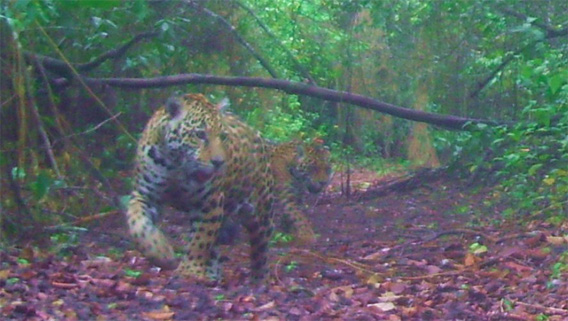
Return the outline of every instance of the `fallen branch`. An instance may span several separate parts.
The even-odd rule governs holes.
[[[448,230],[439,232],[432,236],[428,237],[421,241],[419,242],[423,243],[430,242],[439,238],[443,236],[454,235],[467,234],[480,237],[494,244],[498,241],[498,240],[491,236],[479,231],[466,229],[451,229],[453,230]]]
[[[434,169],[426,168],[405,176],[396,178],[380,185],[376,187],[370,188],[359,196],[358,200],[368,200],[383,196],[395,191],[402,191],[406,192],[418,188],[422,186],[424,181],[431,183],[441,178],[443,173],[447,169],[441,168]]]
[[[324,262],[331,264],[339,264],[347,266],[356,270],[364,273],[373,275],[374,274],[381,274],[381,273],[374,271],[367,265],[357,262],[349,260],[332,257],[325,256],[308,250],[298,249],[292,249],[288,254],[292,254],[304,256],[314,257]]]
[[[158,88],[198,83],[231,86],[267,88],[281,90],[289,94],[297,94],[309,96],[335,102],[347,103],[405,119],[432,124],[448,129],[459,130],[476,130],[475,124],[485,124],[495,126],[501,124],[495,121],[432,113],[398,106],[383,102],[358,94],[314,86],[299,82],[293,82],[284,80],[254,77],[225,77],[213,75],[191,73],[151,78],[84,78],[86,83],[105,84],[113,87],[137,89],[152,88]]]
[[[399,245],[397,245],[391,248],[386,256],[387,257],[394,255],[394,253],[404,249],[405,248],[410,246],[415,247],[423,244],[429,242],[433,241],[441,237],[449,235],[456,235],[467,234],[481,237],[486,240],[494,244],[499,240],[482,232],[474,230],[456,228],[458,229],[453,229],[439,232],[431,236],[421,239],[415,239],[411,240]]]
[[[568,315],[568,310],[566,309],[557,308],[553,307],[549,307],[539,304],[532,304],[519,301],[514,301],[514,304],[534,309],[545,313],[546,314],[553,314]]]

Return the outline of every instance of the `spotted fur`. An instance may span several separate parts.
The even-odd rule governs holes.
[[[271,149],[271,162],[277,190],[277,206],[283,211],[279,221],[286,231],[290,224],[300,243],[312,243],[315,239],[315,234],[308,219],[300,208],[306,191],[316,194],[322,191],[328,183],[332,174],[329,150],[323,146],[321,140],[317,139],[307,143],[295,141],[273,145]]]
[[[180,274],[202,279],[220,279],[220,269],[215,248],[217,236],[225,214],[242,224],[248,233],[251,246],[251,273],[255,280],[265,279],[267,272],[267,248],[272,226],[274,182],[267,144],[257,132],[228,112],[221,112],[219,107],[208,102],[202,95],[189,94],[179,98],[173,98],[162,108],[155,113],[147,125],[140,140],[136,160],[136,172],[134,188],[127,213],[127,218],[130,232],[143,254],[158,265],[165,267],[176,266],[172,248],[166,237],[153,223],[167,191],[175,191],[176,197],[172,202],[176,208],[200,212],[200,218],[193,228],[187,256],[183,258],[177,269]]]

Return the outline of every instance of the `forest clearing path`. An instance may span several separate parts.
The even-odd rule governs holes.
[[[70,254],[63,260],[50,251],[38,253],[26,248],[2,251],[0,271],[0,316],[7,320],[218,320],[559,320],[568,320],[568,277],[567,238],[562,238],[562,228],[539,220],[523,225],[503,219],[497,206],[489,213],[485,205],[495,191],[487,187],[466,187],[463,182],[440,176],[413,189],[395,190],[373,198],[365,197],[394,178],[378,177],[369,171],[357,171],[352,176],[353,194],[349,200],[339,194],[340,177],[335,177],[328,192],[317,200],[307,200],[313,206],[308,211],[315,230],[320,235],[316,243],[308,246],[278,244],[271,249],[272,283],[261,292],[252,291],[248,283],[248,249],[243,241],[236,241],[237,245],[223,246],[225,281],[216,287],[210,287],[179,278],[166,271],[156,271],[134,251],[119,251],[115,248],[132,248],[121,216],[113,216],[81,236],[80,242],[65,251]],[[188,228],[188,221],[176,212],[165,216],[168,235],[178,235]],[[22,264],[22,257],[31,263]]]

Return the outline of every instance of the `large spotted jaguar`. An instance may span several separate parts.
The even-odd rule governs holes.
[[[271,167],[268,145],[257,132],[230,113],[221,111],[219,106],[209,103],[203,95],[189,94],[182,97],[172,98],[160,109],[156,111],[148,123],[139,142],[136,158],[136,176],[127,213],[127,219],[130,232],[144,255],[157,265],[171,269],[177,265],[170,242],[154,223],[167,190],[176,190],[175,207],[200,211],[200,219],[193,227],[187,255],[177,267],[178,273],[201,279],[219,279],[220,273],[215,247],[218,232],[225,214],[243,225],[248,232],[251,249],[251,274],[256,281],[267,276],[267,249],[272,227],[274,185],[274,177]]]

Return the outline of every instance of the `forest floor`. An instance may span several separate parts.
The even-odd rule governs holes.
[[[225,280],[216,286],[198,284],[152,267],[136,252],[127,236],[123,217],[116,215],[100,220],[74,243],[58,249],[35,250],[32,246],[0,250],[0,319],[7,320],[386,320],[568,320],[568,247],[559,227],[536,220],[503,220],[499,209],[481,211],[482,206],[494,191],[489,187],[472,188],[457,180],[434,175],[426,181],[414,182],[420,187],[383,189],[394,177],[379,177],[368,171],[357,171],[351,179],[355,190],[349,200],[339,193],[339,176],[334,181],[326,194],[310,202],[309,217],[320,238],[312,245],[277,244],[270,249],[270,284],[259,292],[249,285],[248,250],[242,235],[235,245],[222,247]],[[183,235],[189,224],[180,213],[165,214],[165,228],[170,236]]]

